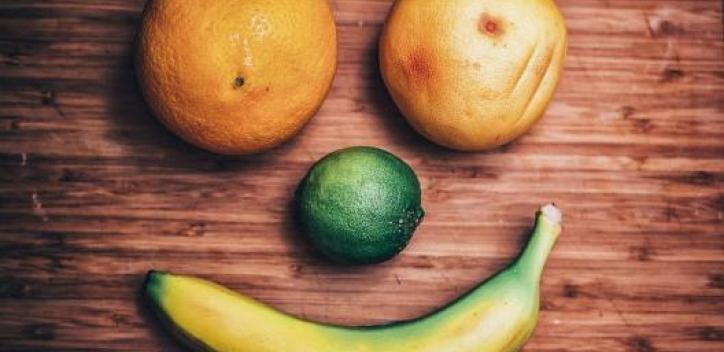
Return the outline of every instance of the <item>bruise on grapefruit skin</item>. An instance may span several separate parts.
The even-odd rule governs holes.
[[[488,36],[495,38],[501,37],[504,33],[503,21],[500,19],[486,13],[483,13],[480,18],[478,25],[478,30],[482,33]]]
[[[433,68],[431,62],[431,55],[423,48],[419,48],[411,54],[403,65],[409,79],[414,82],[422,83],[429,80],[433,74]]]

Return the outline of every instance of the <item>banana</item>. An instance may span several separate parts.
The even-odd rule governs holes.
[[[149,272],[145,285],[145,293],[153,308],[191,345],[201,351],[268,352],[496,352],[518,351],[532,335],[538,318],[539,304],[539,282],[545,262],[561,230],[561,211],[553,205],[545,205],[537,214],[536,225],[528,245],[519,258],[507,268],[442,309],[418,319],[377,326],[347,327],[311,322],[286,314],[252,299],[205,280],[155,271]]]

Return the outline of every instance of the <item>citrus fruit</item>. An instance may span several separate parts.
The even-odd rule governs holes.
[[[249,154],[273,148],[297,134],[320,107],[331,85],[336,67],[336,30],[332,12],[326,0],[217,0],[213,1],[149,0],[144,11],[137,53],[137,70],[140,86],[151,109],[161,122],[183,139],[199,147],[222,154]]]
[[[486,150],[508,143],[525,133],[541,116],[552,98],[563,68],[567,45],[567,35],[562,15],[552,0],[458,0],[432,1],[400,0],[395,3],[386,22],[380,42],[380,65],[384,80],[393,99],[402,113],[416,130],[434,142],[453,149],[468,151]]]
[[[424,214],[421,204],[421,193],[420,184],[413,170],[404,162],[395,156],[381,149],[366,147],[354,147],[332,153],[316,163],[298,187],[296,196],[298,217],[304,231],[316,248],[331,259],[348,264],[365,264],[382,262],[393,257],[406,247]]]

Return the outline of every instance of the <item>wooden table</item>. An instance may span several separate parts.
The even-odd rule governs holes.
[[[565,210],[565,230],[546,270],[542,285],[541,323],[525,351],[724,351],[724,52],[721,0],[558,0],[568,21],[570,42],[567,70],[552,107],[532,132],[511,145],[491,153],[463,154],[437,148],[412,131],[396,110],[380,81],[376,60],[376,40],[392,0],[339,0],[334,2],[339,27],[340,63],[333,90],[320,113],[298,138],[273,152],[246,158],[219,157],[188,146],[164,130],[148,112],[136,88],[131,57],[143,0],[7,0],[0,2],[0,351],[74,350],[170,351],[178,349],[137,297],[146,270],[154,268],[206,277],[305,318],[348,324],[373,323],[415,317],[447,302],[508,263],[526,238],[535,209],[544,202],[555,201]],[[374,145],[388,149],[411,163],[422,179],[427,216],[409,248],[395,260],[375,267],[343,268],[319,258],[302,240],[289,215],[290,202],[295,185],[315,160],[336,149],[353,145]]]

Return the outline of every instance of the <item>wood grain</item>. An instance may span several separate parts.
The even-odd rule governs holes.
[[[724,349],[724,56],[721,0],[559,0],[571,33],[566,73],[551,108],[531,133],[507,147],[490,153],[464,154],[444,150],[425,141],[406,125],[387,95],[378,75],[375,45],[391,0],[334,0],[340,43],[340,63],[333,89],[321,112],[296,140],[272,152],[248,158],[219,157],[192,148],[169,134],[150,116],[135,86],[131,58],[142,0],[17,0],[0,2],[0,351],[165,351],[179,349],[136,298],[145,272],[152,268],[202,276],[220,282],[280,308],[311,319],[348,324],[372,323],[415,317],[445,303],[504,266],[516,254],[527,235],[534,210],[544,202],[555,201],[566,211],[566,228],[546,270],[542,288],[541,322],[526,351],[720,351]],[[289,203],[296,183],[315,160],[340,147],[371,144],[395,152],[413,165],[422,180],[427,217],[410,246],[400,257],[381,266],[342,269],[317,257],[301,239],[289,214]]]

